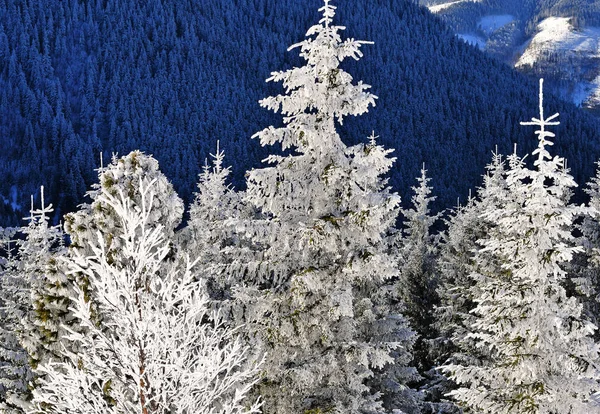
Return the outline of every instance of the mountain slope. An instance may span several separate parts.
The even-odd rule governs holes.
[[[600,109],[600,3],[592,1],[583,2],[576,0],[549,1],[545,0],[516,2],[512,0],[484,0],[476,4],[469,2],[457,3],[447,0],[441,3],[422,0],[422,4],[427,5],[430,11],[441,17],[451,25],[461,38],[524,72],[548,78],[555,92],[564,98],[587,109],[596,110]]]
[[[233,168],[235,186],[243,188],[245,170],[259,164],[266,151],[248,137],[278,119],[258,106],[258,99],[279,92],[276,85],[264,83],[270,72],[301,63],[295,52],[286,52],[287,46],[303,38],[305,30],[319,18],[320,0],[238,0],[231,2],[204,2],[200,0],[26,0],[1,0],[0,5],[0,149],[0,198],[1,223],[16,222],[27,210],[29,196],[44,184],[60,214],[75,207],[94,178],[101,150],[106,160],[112,152],[122,153],[138,148],[155,155],[180,194],[190,200],[202,164],[219,139]],[[519,121],[529,119],[536,107],[536,84],[457,39],[441,20],[409,1],[370,2],[347,0],[338,3],[337,21],[348,27],[346,35],[376,42],[365,48],[365,58],[345,68],[357,78],[372,85],[378,104],[368,115],[344,123],[344,139],[350,143],[364,140],[374,130],[386,146],[395,148],[398,159],[389,181],[406,201],[423,161],[432,175],[438,209],[454,205],[458,196],[464,199],[469,189],[477,185],[496,143],[502,152],[510,152],[515,141],[524,152],[534,145],[532,132],[518,126]],[[600,154],[597,121],[578,112],[574,106],[548,98],[548,111],[561,111],[562,121],[555,149],[566,156],[579,182],[593,174],[594,160]]]

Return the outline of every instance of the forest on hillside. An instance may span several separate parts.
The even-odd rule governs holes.
[[[286,48],[303,38],[304,29],[318,17],[319,0],[244,0],[228,2],[103,0],[1,0],[0,5],[0,146],[3,150],[0,160],[0,223],[18,225],[27,214],[32,193],[38,203],[41,184],[56,208],[54,222],[84,201],[83,195],[95,179],[94,170],[100,167],[100,151],[107,163],[113,153],[126,154],[135,148],[155,156],[183,199],[191,202],[196,179],[218,140],[232,162],[234,186],[244,189],[244,172],[259,165],[268,152],[250,137],[260,128],[280,121],[257,104],[264,92],[277,93],[278,86],[264,83],[271,71],[300,63]],[[374,131],[386,146],[395,148],[399,159],[390,172],[390,182],[406,202],[410,197],[410,188],[424,161],[431,174],[437,197],[434,208],[439,211],[454,205],[479,183],[482,169],[496,145],[505,153],[516,143],[526,152],[533,147],[526,133],[516,126],[534,104],[535,83],[456,39],[446,24],[409,0],[368,3],[361,0],[346,0],[338,14],[356,37],[373,40],[360,64],[350,62],[344,67],[374,86],[378,106],[359,123],[349,118],[342,128],[342,139],[348,144],[358,143]],[[568,160],[574,175],[581,183],[593,175],[593,163],[598,156],[598,121],[549,96],[546,100],[570,122],[559,127],[560,138],[555,145]]]

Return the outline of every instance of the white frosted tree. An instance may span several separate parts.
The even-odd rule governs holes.
[[[44,188],[41,187],[41,209],[34,209],[33,198],[28,225],[18,229],[18,235],[12,244],[14,250],[10,251],[0,286],[0,296],[4,305],[3,311],[8,325],[12,326],[12,338],[9,342],[18,356],[16,370],[24,375],[27,380],[18,392],[13,392],[7,400],[14,406],[24,410],[30,395],[30,382],[34,379],[35,369],[41,361],[57,358],[60,349],[66,345],[60,340],[64,331],[60,325],[72,322],[68,309],[69,301],[69,288],[66,277],[58,263],[58,258],[66,252],[63,242],[63,233],[58,226],[50,226],[49,221],[49,214],[53,212],[52,205],[45,205],[44,196]],[[21,350],[27,351],[23,356]]]
[[[26,284],[25,297],[22,301],[27,309],[26,313],[20,317],[22,327],[20,337],[20,341],[29,354],[32,367],[35,368],[40,361],[56,358],[57,353],[65,344],[60,341],[64,332],[60,326],[73,321],[68,312],[70,290],[70,285],[64,271],[59,265],[60,257],[67,253],[64,244],[64,233],[59,226],[51,226],[49,222],[50,215],[53,211],[52,204],[45,205],[44,194],[44,188],[41,186],[41,209],[34,209],[32,200],[32,207],[29,225],[21,229],[26,239],[18,242],[20,261],[16,277],[21,278]]]
[[[208,310],[208,298],[203,283],[194,273],[194,263],[184,257],[173,260],[169,257],[172,253],[172,230],[156,219],[164,217],[164,204],[154,196],[159,179],[140,173],[130,181],[136,190],[103,185],[95,194],[95,201],[110,215],[111,225],[106,232],[101,227],[96,229],[94,238],[79,239],[79,245],[65,260],[69,273],[84,276],[91,290],[76,286],[72,309],[82,328],[71,332],[68,339],[77,345],[77,353],[64,350],[63,361],[51,361],[39,367],[38,371],[44,374],[33,394],[33,407],[28,413],[95,414],[168,414],[259,413],[259,402],[246,401],[245,395],[254,383],[260,361],[247,361],[248,348],[236,337],[235,331],[225,326],[219,313]],[[114,228],[118,229],[118,243],[113,238]],[[119,245],[118,260],[113,247]]]
[[[431,195],[432,189],[429,184],[430,178],[427,177],[427,171],[423,165],[420,177],[417,178],[418,186],[412,188],[414,193],[411,200],[412,207],[403,211],[404,219],[404,235],[399,241],[398,255],[400,263],[400,276],[398,286],[403,307],[403,313],[419,336],[416,342],[414,353],[417,368],[423,373],[432,368],[433,364],[430,353],[431,340],[437,336],[435,326],[434,308],[439,302],[437,287],[439,280],[436,267],[438,251],[438,240],[431,232],[431,228],[441,215],[431,214],[430,205],[436,198]]]
[[[471,276],[482,264],[474,258],[481,246],[479,240],[484,239],[497,224],[483,215],[486,211],[502,207],[506,201],[506,164],[497,150],[492,155],[492,161],[486,168],[483,186],[477,189],[477,198],[469,196],[466,205],[457,207],[446,222],[448,229],[441,236],[440,256],[438,260],[438,267],[440,274],[440,284],[438,288],[440,303],[436,310],[436,328],[441,335],[436,342],[437,363],[442,364],[451,361],[476,361],[481,355],[476,356],[477,352],[471,343],[467,348],[464,339],[473,320],[472,311],[475,307],[473,287],[475,283]],[[517,157],[515,152],[511,158]],[[458,347],[460,342],[462,350]]]
[[[584,216],[582,222],[577,226],[581,234],[576,243],[584,249],[581,253],[577,254],[569,269],[570,283],[569,287],[575,295],[579,295],[584,306],[584,315],[597,326],[600,321],[600,169],[597,169],[596,175],[589,182],[585,191],[590,197],[589,206],[593,210]],[[595,336],[596,341],[600,340],[600,332],[596,329]]]
[[[121,190],[135,202],[139,204],[141,195],[139,190],[140,178],[143,183],[154,182],[155,205],[152,210],[152,221],[163,226],[166,233],[167,238],[171,239],[182,219],[184,209],[182,200],[177,195],[172,185],[160,170],[157,160],[151,156],[136,150],[123,157],[114,156],[111,163],[106,167],[98,169],[99,181],[87,195],[92,203],[84,204],[80,210],[65,216],[65,230],[71,239],[70,249],[89,248],[98,242],[97,235],[98,230],[107,235],[103,241],[108,255],[113,256],[113,260],[118,260],[121,240],[121,224],[110,207],[99,197],[104,191],[116,196]]]
[[[539,144],[534,153],[534,169],[528,169],[522,159],[513,159],[506,177],[508,196],[503,206],[485,211],[482,216],[498,224],[481,242],[482,247],[474,258],[481,265],[471,276],[475,281],[475,318],[467,337],[475,341],[488,357],[485,364],[463,364],[449,365],[444,368],[461,387],[450,394],[473,412],[490,413],[527,413],[570,414],[594,412],[600,409],[592,396],[600,390],[598,363],[598,345],[593,342],[592,335],[596,327],[582,317],[582,305],[573,297],[568,297],[562,285],[565,280],[564,264],[580,249],[572,246],[573,219],[586,209],[568,204],[568,195],[576,184],[564,166],[564,158],[550,155],[547,149],[553,143],[548,139],[555,136],[545,127],[558,124],[555,120],[558,114],[545,118],[543,110],[542,82],[540,82],[540,116],[523,125],[536,125]]]
[[[215,299],[225,299],[230,297],[230,284],[237,282],[236,278],[226,277],[232,267],[239,269],[241,263],[248,254],[253,254],[243,245],[246,241],[244,237],[236,232],[236,225],[253,217],[256,210],[243,201],[243,193],[236,192],[228,183],[230,168],[224,166],[225,155],[217,142],[217,149],[215,154],[211,154],[212,160],[211,165],[207,161],[199,177],[198,188],[193,202],[190,208],[190,217],[187,228],[178,233],[178,237],[188,253],[199,260],[197,265],[207,282],[211,297]]]
[[[22,284],[15,285],[9,264],[14,261],[13,238],[17,230],[9,228],[5,229],[0,228],[0,248],[3,254],[0,260],[0,412],[8,414],[22,414],[22,402],[26,401],[29,391],[27,386],[33,375],[29,363],[29,356],[18,340],[18,334],[20,326],[19,319],[14,317],[16,313],[11,302],[15,299],[8,296],[17,293]]]
[[[101,194],[106,193],[116,196],[122,192],[128,196],[135,205],[141,205],[140,183],[146,186],[153,181],[154,203],[151,221],[163,227],[167,239],[173,241],[176,228],[182,220],[184,208],[183,203],[164,174],[160,171],[158,161],[151,156],[137,150],[119,158],[115,154],[109,166],[98,169],[99,184],[95,184],[87,194],[91,204],[83,204],[79,211],[65,215],[65,231],[70,238],[69,252],[74,252],[82,249],[81,254],[92,254],[94,248],[104,248],[110,262],[116,266],[127,266],[127,258],[121,265],[122,222]],[[85,275],[75,274],[70,275],[71,284],[80,286],[91,298],[93,288]],[[171,243],[172,250],[169,258],[174,257],[177,244]],[[101,239],[97,238],[98,231],[105,236]],[[103,246],[97,245],[104,242]]]
[[[391,167],[393,160],[372,138],[370,143],[347,147],[342,141],[336,127],[346,116],[363,114],[375,103],[375,97],[362,82],[353,83],[352,77],[339,66],[346,58],[359,59],[362,55],[360,48],[365,42],[341,38],[340,33],[344,28],[332,23],[336,8],[325,0],[320,22],[308,30],[307,39],[291,47],[299,48],[306,65],[273,74],[269,81],[282,82],[286,93],[261,100],[261,106],[283,114],[284,127],[269,127],[255,135],[263,145],[280,144],[290,155],[270,155],[266,161],[272,165],[248,173],[246,200],[262,211],[266,218],[243,228],[260,251],[256,260],[248,263],[245,270],[245,286],[234,291],[250,340],[267,353],[263,379],[256,390],[265,397],[265,413],[350,413],[383,412],[382,396],[367,383],[377,374],[386,375],[384,367],[397,361],[401,364],[409,360],[414,335],[401,315],[389,315],[390,303],[380,288],[399,274],[387,248],[387,236],[395,222],[399,208],[399,196],[390,193],[382,177]],[[406,392],[405,381],[415,375],[414,369],[398,370],[391,379],[390,392]]]

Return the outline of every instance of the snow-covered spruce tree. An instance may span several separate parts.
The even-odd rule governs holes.
[[[41,187],[41,208],[36,210],[32,207],[29,225],[21,229],[26,239],[18,242],[20,265],[17,276],[26,283],[26,289],[22,305],[28,308],[26,312],[20,319],[21,327],[20,341],[29,354],[31,365],[34,369],[40,361],[55,359],[65,343],[61,343],[60,339],[63,335],[62,325],[67,325],[72,322],[68,309],[70,293],[70,286],[64,271],[60,265],[60,257],[67,253],[64,244],[64,233],[59,226],[53,226],[49,225],[50,215],[53,211],[52,205],[45,206],[44,193],[45,188]]]
[[[20,285],[15,286],[8,266],[13,260],[14,250],[10,247],[14,245],[13,238],[17,230],[12,228],[4,229],[0,228],[0,248],[2,252],[0,259],[0,412],[8,414],[22,414],[22,402],[27,400],[29,392],[27,385],[33,377],[29,364],[28,354],[18,341],[19,320],[14,317],[15,311],[6,301],[9,293],[15,293]]]
[[[254,383],[260,364],[247,362],[247,347],[236,337],[234,331],[224,326],[219,313],[208,311],[208,298],[203,284],[193,272],[194,263],[187,259],[171,260],[168,256],[172,254],[171,240],[172,228],[166,228],[162,222],[165,205],[153,195],[155,190],[164,190],[159,184],[156,170],[153,174],[139,173],[129,181],[136,189],[132,191],[126,187],[103,186],[95,192],[95,202],[110,216],[111,224],[106,232],[99,226],[95,233],[96,240],[79,238],[79,245],[65,261],[70,273],[84,276],[91,289],[75,286],[73,310],[83,329],[78,332],[71,331],[69,339],[77,344],[77,354],[65,349],[64,362],[50,361],[37,369],[44,374],[33,394],[33,408],[29,413],[98,414],[136,413],[145,414],[258,413],[260,403],[246,401],[245,396]],[[119,245],[118,259],[111,247]],[[114,239],[113,229],[118,229],[118,243]],[[108,168],[119,171],[118,163]]]
[[[242,194],[235,191],[228,183],[230,168],[224,166],[224,152],[219,149],[218,142],[216,154],[212,155],[212,165],[206,163],[199,177],[198,188],[194,201],[190,208],[190,218],[187,227],[178,233],[178,238],[189,254],[198,260],[197,267],[207,282],[210,296],[214,299],[224,299],[230,297],[229,284],[238,280],[225,277],[231,267],[239,268],[239,263],[243,261],[247,250],[243,247],[244,237],[237,234],[235,225],[243,221],[253,218],[255,210],[242,201]]]
[[[109,166],[98,169],[99,181],[87,195],[91,200],[91,204],[84,204],[79,211],[65,215],[65,231],[72,241],[68,249],[72,252],[82,249],[81,255],[91,254],[94,247],[106,249],[107,257],[117,266],[121,260],[122,224],[114,212],[101,195],[104,191],[116,197],[122,190],[131,199],[134,204],[139,206],[141,202],[140,182],[147,186],[148,182],[153,182],[154,202],[151,221],[163,226],[167,240],[173,240],[176,228],[182,219],[184,209],[182,200],[178,196],[169,181],[160,170],[157,160],[150,156],[136,150],[121,158],[114,156]],[[77,284],[87,292],[89,283],[85,276],[71,275],[72,284]],[[105,236],[100,240],[97,236],[99,231]],[[103,247],[96,244],[101,242],[106,244]],[[120,266],[127,266],[126,260]],[[177,246],[172,245],[173,249]]]
[[[512,162],[506,178],[509,196],[504,206],[486,211],[482,215],[498,224],[481,242],[483,247],[475,256],[475,261],[485,260],[474,274],[476,298],[475,319],[468,337],[473,338],[489,357],[485,365],[449,365],[444,368],[461,387],[450,394],[462,404],[477,413],[586,413],[600,409],[591,396],[600,390],[598,363],[598,346],[592,339],[595,326],[581,317],[582,307],[576,298],[568,297],[562,285],[565,278],[563,263],[570,261],[578,247],[572,247],[573,218],[586,209],[568,204],[566,195],[577,185],[564,167],[564,158],[551,157],[547,149],[554,134],[546,129],[559,114],[544,118],[542,85],[540,81],[540,117],[523,125],[538,125],[539,146],[533,153],[535,160],[533,170],[528,169],[522,160]],[[487,264],[491,256],[500,264],[501,270]]]
[[[325,0],[320,22],[308,30],[307,39],[290,48],[298,48],[307,65],[282,72],[275,72],[269,80],[283,83],[286,93],[260,101],[263,106],[284,115],[284,127],[269,127],[256,134],[262,145],[280,144],[290,155],[271,155],[266,159],[272,166],[248,172],[246,199],[264,213],[267,220],[256,224],[253,236],[255,244],[263,247],[260,257],[246,266],[246,287],[235,292],[250,337],[267,355],[263,379],[256,390],[265,398],[265,413],[365,413],[382,412],[382,396],[367,384],[368,379],[376,382],[374,374],[389,375],[383,368],[396,358],[399,364],[409,361],[413,335],[400,315],[389,315],[390,305],[379,287],[399,274],[392,258],[387,253],[386,236],[394,224],[399,208],[399,196],[390,193],[382,177],[391,167],[393,160],[388,157],[389,151],[375,144],[374,137],[369,144],[346,147],[335,128],[346,116],[363,114],[377,99],[366,90],[370,87],[360,82],[353,84],[352,76],[339,67],[346,58],[360,59],[360,46],[366,42],[349,39],[342,41],[340,34],[343,27],[332,25],[335,7]],[[403,368],[390,377],[389,392],[401,393],[406,391],[405,382],[415,376],[414,369]]]
[[[595,176],[589,182],[585,191],[590,197],[589,205],[592,209],[591,213],[585,215],[578,227],[581,234],[576,243],[583,247],[583,252],[577,254],[570,264],[569,271],[570,283],[566,286],[580,297],[584,306],[583,311],[585,316],[597,326],[600,321],[600,167]],[[597,329],[594,336],[596,341],[600,341],[600,333]]]
[[[98,241],[97,234],[98,230],[107,236],[103,240],[108,255],[114,260],[118,260],[122,240],[120,236],[122,232],[121,223],[110,208],[99,195],[105,191],[115,196],[122,191],[138,205],[141,201],[141,195],[139,185],[141,179],[143,183],[154,182],[153,190],[155,195],[152,221],[163,226],[167,239],[171,240],[176,228],[181,221],[184,209],[183,203],[174,190],[172,185],[160,170],[157,160],[150,156],[136,150],[121,158],[113,157],[111,164],[98,170],[99,176],[99,182],[87,195],[91,200],[91,204],[85,204],[79,211],[65,215],[65,229],[71,240],[70,250],[82,248],[91,249]]]
[[[24,384],[29,384],[39,362],[58,358],[59,352],[66,344],[62,339],[64,331],[60,325],[72,323],[68,310],[69,300],[69,289],[66,276],[59,266],[59,257],[65,253],[63,234],[59,227],[49,225],[49,214],[53,212],[52,205],[46,206],[44,200],[44,188],[41,187],[41,209],[34,209],[33,200],[28,225],[19,230],[19,235],[14,242],[15,249],[7,255],[6,267],[0,286],[0,296],[4,305],[4,313],[8,324],[12,326],[14,338],[19,344],[18,350],[26,350],[25,358],[26,366],[22,360],[24,356],[12,346],[18,355],[16,369],[28,379]],[[25,409],[30,390],[26,387],[19,392],[15,392],[7,398],[15,406]]]
[[[403,211],[404,219],[404,233],[402,238],[398,241],[399,247],[398,255],[400,263],[400,277],[398,285],[403,308],[403,313],[419,336],[414,347],[414,361],[421,374],[428,371],[435,365],[430,354],[431,340],[437,337],[435,326],[434,307],[438,305],[439,301],[437,290],[439,279],[437,272],[437,263],[438,245],[437,238],[431,234],[431,227],[440,216],[431,214],[430,203],[436,198],[431,195],[432,190],[429,184],[430,180],[427,176],[427,172],[424,165],[421,171],[421,176],[417,178],[418,186],[413,187],[412,208]]]
[[[475,260],[475,254],[482,247],[479,243],[497,224],[483,215],[487,210],[499,208],[506,202],[506,166],[501,154],[496,150],[492,155],[492,161],[486,168],[483,186],[477,189],[477,198],[469,196],[466,205],[457,207],[446,222],[448,228],[441,236],[440,256],[438,262],[440,281],[438,289],[440,304],[436,309],[436,328],[440,334],[436,344],[436,359],[438,365],[459,361],[476,361],[481,355],[476,356],[477,353],[473,342],[465,348],[465,337],[473,320],[472,311],[476,305],[473,295],[474,280],[470,277],[472,273],[476,273],[480,263]]]

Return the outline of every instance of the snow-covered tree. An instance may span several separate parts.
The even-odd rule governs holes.
[[[117,261],[120,252],[121,234],[120,222],[111,209],[100,195],[105,191],[116,196],[121,190],[136,203],[141,203],[139,184],[141,179],[143,183],[154,182],[154,201],[156,205],[152,208],[153,221],[164,226],[167,238],[171,239],[183,216],[183,203],[174,190],[172,185],[160,170],[157,160],[150,156],[136,150],[121,158],[113,157],[112,161],[107,167],[98,169],[99,182],[87,195],[91,200],[91,204],[84,204],[80,210],[65,216],[65,229],[71,240],[70,249],[77,249],[83,247],[89,248],[98,242],[97,235],[98,230],[107,235],[105,239],[107,254]]]
[[[474,361],[476,352],[473,346],[465,347],[464,339],[474,318],[471,312],[475,307],[473,286],[474,282],[470,275],[476,272],[479,264],[475,259],[475,254],[481,247],[478,241],[485,237],[496,224],[482,215],[486,211],[500,207],[505,203],[506,193],[506,167],[502,155],[496,150],[492,155],[492,161],[486,168],[483,185],[477,191],[477,198],[469,196],[466,205],[457,207],[446,221],[447,229],[442,235],[438,266],[440,274],[440,284],[438,288],[440,303],[436,310],[436,327],[441,335],[436,342],[437,363],[441,365],[449,361]],[[457,348],[460,342],[463,349]]]
[[[27,385],[33,377],[29,364],[29,356],[18,340],[18,334],[20,326],[19,320],[14,317],[15,313],[11,304],[12,300],[8,303],[9,293],[15,293],[16,289],[8,264],[14,261],[13,255],[15,254],[11,246],[14,246],[13,238],[17,230],[9,228],[5,229],[0,228],[0,248],[4,257],[0,257],[0,412],[8,414],[21,414],[22,402],[26,400],[28,395],[28,389]]]
[[[176,228],[182,219],[184,209],[182,200],[178,196],[169,181],[160,170],[157,160],[150,156],[136,150],[121,158],[114,156],[111,163],[106,167],[98,169],[99,181],[86,195],[91,199],[91,203],[82,205],[79,211],[65,215],[65,231],[70,238],[71,242],[68,250],[73,251],[83,249],[82,254],[92,254],[94,246],[105,248],[110,261],[118,267],[121,260],[122,222],[102,195],[106,193],[116,196],[121,192],[125,193],[135,205],[140,206],[141,202],[140,183],[146,186],[153,181],[154,200],[155,204],[152,209],[152,222],[162,225],[167,239],[172,241]],[[72,283],[80,286],[87,292],[91,287],[85,275],[71,274]],[[99,231],[106,236],[101,239],[97,237]],[[127,266],[127,258],[119,265]],[[96,244],[101,242],[106,244],[103,247]],[[171,245],[174,250],[176,245]]]
[[[555,136],[545,127],[558,124],[555,120],[558,114],[544,118],[542,84],[540,81],[540,116],[523,125],[538,125],[539,146],[534,152],[534,169],[527,168],[523,159],[512,158],[506,177],[508,197],[502,206],[484,211],[483,217],[498,224],[479,242],[483,246],[475,256],[479,268],[473,273],[476,308],[472,311],[475,317],[466,339],[474,340],[487,356],[485,364],[456,364],[443,367],[461,387],[450,394],[462,404],[477,413],[587,413],[600,409],[592,396],[600,390],[598,363],[599,346],[593,342],[592,335],[596,327],[582,317],[582,306],[574,297],[568,297],[562,285],[566,275],[564,266],[580,248],[572,246],[574,238],[572,234],[574,217],[586,209],[568,204],[568,197],[576,183],[565,168],[563,158],[550,155],[547,149],[553,143],[548,139]]]
[[[21,327],[20,341],[29,354],[32,367],[35,368],[40,361],[56,358],[57,353],[65,344],[59,340],[63,333],[61,325],[66,324],[73,320],[69,316],[68,305],[69,307],[70,286],[64,271],[60,268],[59,259],[66,251],[64,244],[64,235],[59,226],[53,226],[49,225],[50,215],[53,211],[52,205],[45,205],[44,196],[44,188],[41,187],[41,209],[32,209],[29,225],[21,230],[26,239],[18,242],[20,264],[16,277],[21,278],[26,285],[24,304],[28,309],[21,317]]]
[[[14,406],[19,406],[23,410],[29,397],[29,390],[28,386],[34,375],[35,369],[40,362],[56,358],[65,343],[60,340],[64,331],[60,326],[71,322],[68,309],[69,301],[69,289],[66,276],[60,268],[58,258],[66,252],[63,243],[63,234],[59,227],[49,225],[49,216],[53,211],[52,204],[45,206],[44,195],[44,188],[41,187],[41,209],[34,209],[33,198],[28,225],[20,229],[12,245],[15,249],[8,252],[5,269],[0,285],[0,297],[4,305],[3,313],[8,325],[12,326],[11,339],[6,342],[12,350],[16,365],[13,369],[22,374],[21,380],[26,379],[19,391],[15,389],[9,399]]]
[[[269,81],[283,82],[285,94],[267,98],[260,102],[264,107],[283,114],[284,127],[269,127],[255,135],[264,146],[279,143],[289,155],[271,155],[266,160],[272,166],[249,171],[245,198],[268,217],[244,228],[261,251],[256,260],[246,265],[246,286],[235,291],[250,339],[267,353],[263,379],[256,390],[265,397],[265,412],[282,414],[332,412],[355,413],[383,411],[380,393],[370,388],[367,381],[394,361],[393,351],[400,353],[399,362],[409,354],[413,336],[402,316],[389,314],[390,307],[387,300],[379,297],[381,286],[399,274],[387,248],[387,235],[394,224],[399,210],[399,196],[390,192],[381,176],[389,170],[393,161],[372,137],[371,143],[348,147],[342,141],[336,127],[349,115],[360,115],[375,103],[376,98],[362,82],[353,83],[352,77],[339,66],[347,58],[359,59],[362,55],[360,48],[365,42],[341,38],[340,33],[344,28],[333,24],[335,7],[325,0],[320,22],[308,30],[307,39],[291,47],[300,49],[300,56],[307,62],[304,66],[273,73]],[[414,369],[402,373],[398,369],[389,390],[403,393],[405,379],[415,375]]]
[[[436,238],[431,233],[431,228],[440,216],[430,213],[430,203],[436,199],[431,194],[432,190],[429,184],[430,180],[427,176],[427,171],[423,165],[420,177],[416,178],[419,186],[413,187],[412,207],[403,211],[405,228],[403,237],[398,241],[399,245],[398,255],[400,262],[400,277],[398,285],[403,308],[403,313],[408,319],[412,328],[419,334],[414,351],[415,363],[421,372],[425,372],[432,368],[433,364],[429,350],[431,345],[429,341],[436,337],[434,310],[439,301],[437,290],[437,286],[439,282],[436,265],[438,250],[438,244]]]
[[[595,176],[589,182],[585,191],[590,197],[589,205],[592,210],[588,214],[584,215],[583,220],[577,227],[581,234],[576,243],[583,248],[583,252],[577,254],[569,268],[570,283],[566,286],[580,297],[584,306],[583,311],[586,317],[597,326],[600,321],[600,169],[598,169]],[[595,334],[596,341],[600,340],[600,332],[596,329]]]
[[[44,375],[33,394],[33,407],[29,413],[91,414],[128,413],[156,414],[227,413],[259,413],[259,402],[246,401],[245,396],[254,383],[260,361],[247,361],[248,348],[236,337],[235,331],[225,326],[218,312],[209,311],[207,294],[202,281],[194,273],[194,263],[187,258],[171,259],[173,221],[167,220],[164,201],[155,197],[155,191],[164,191],[156,175],[140,172],[128,180],[134,189],[104,185],[95,192],[95,201],[112,220],[105,231],[101,224],[96,227],[95,238],[79,238],[79,245],[65,260],[69,273],[84,276],[92,289],[76,285],[72,308],[83,329],[70,332],[69,339],[78,345],[76,354],[64,349],[63,361],[49,361],[37,369]],[[118,260],[112,248],[119,245]],[[117,242],[113,229],[118,229]],[[76,215],[82,220],[82,211]]]
[[[187,227],[177,234],[181,244],[185,246],[185,250],[199,261],[197,265],[203,276],[207,280],[210,296],[216,299],[224,299],[230,297],[229,285],[236,282],[238,278],[231,278],[226,276],[232,268],[237,268],[247,254],[253,254],[244,246],[245,240],[243,235],[237,234],[235,224],[253,218],[256,210],[242,201],[242,194],[235,191],[228,183],[230,168],[224,166],[224,152],[220,150],[218,142],[215,155],[211,155],[213,159],[210,166],[207,161],[199,177],[198,188],[194,201],[190,208],[190,218]]]

